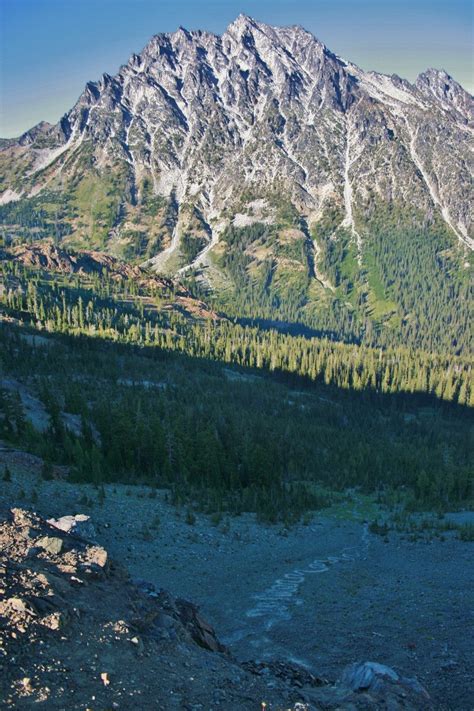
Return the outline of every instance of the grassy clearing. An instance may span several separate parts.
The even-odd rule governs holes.
[[[381,516],[382,509],[373,496],[365,495],[358,492],[348,491],[349,492],[337,493],[332,492],[332,498],[334,502],[325,512],[329,516],[342,521],[367,521]]]
[[[368,311],[371,317],[375,320],[380,320],[395,314],[397,310],[397,304],[387,297],[382,281],[378,273],[377,266],[373,256],[370,252],[364,255],[364,261],[367,271],[367,279],[369,287],[369,307]]]
[[[109,232],[115,223],[120,213],[120,206],[123,198],[124,184],[124,175],[111,172],[107,175],[100,175],[89,171],[77,185],[74,194],[73,204],[79,216],[77,240],[78,236],[80,242],[86,238],[88,248],[103,248]]]

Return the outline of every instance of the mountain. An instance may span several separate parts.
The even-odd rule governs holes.
[[[1,221],[6,244],[51,237],[66,247],[101,250],[169,276],[179,275],[233,316],[302,323],[346,339],[406,343],[424,348],[464,352],[471,347],[468,325],[469,267],[474,245],[471,147],[474,128],[474,99],[447,73],[430,68],[412,84],[397,76],[364,71],[339,57],[302,27],[271,27],[241,14],[220,37],[208,32],[184,30],[154,36],[140,54],[134,54],[114,77],[104,74],[100,81],[88,84],[74,107],[54,126],[42,122],[16,140],[1,141]]]

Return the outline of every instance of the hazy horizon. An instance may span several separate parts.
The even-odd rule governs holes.
[[[235,2],[220,3],[213,0],[204,3],[198,8],[189,0],[176,0],[158,5],[154,0],[137,0],[133,5],[123,0],[76,0],[68,5],[58,0],[43,0],[42,4],[29,0],[0,0],[1,20],[0,101],[1,105],[0,136],[5,138],[18,136],[42,120],[54,123],[73,106],[88,81],[96,81],[104,72],[114,75],[133,52],[140,52],[154,33],[175,31],[179,26],[210,31],[220,34],[242,12],[262,22],[277,25],[303,25],[338,55],[359,65],[364,69],[399,75],[411,81],[421,72],[430,67],[445,70],[469,92],[474,90],[472,59],[472,5],[464,0],[455,0],[449,3],[444,0],[400,0],[394,3],[380,3],[373,0],[320,0],[314,3],[308,0]]]

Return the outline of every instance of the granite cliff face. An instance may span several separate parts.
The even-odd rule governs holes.
[[[385,224],[388,210],[391,220],[444,234],[440,251],[453,250],[458,259],[474,246],[472,203],[472,139],[474,128],[474,99],[447,73],[429,68],[412,84],[397,76],[365,71],[337,56],[302,27],[273,27],[240,15],[221,36],[180,28],[176,33],[155,35],[140,54],[134,54],[115,76],[104,75],[98,82],[88,84],[74,107],[54,126],[41,123],[15,141],[4,141],[1,149],[3,222],[8,240],[53,236],[76,247],[103,250],[149,266],[162,274],[193,273],[217,290],[229,286],[229,253],[238,249],[227,237],[230,228],[240,230],[260,224],[278,230],[273,243],[252,234],[245,241],[246,269],[258,275],[270,258],[282,279],[302,273],[315,282],[310,288],[332,297],[340,284],[333,265],[340,257],[327,255],[342,241],[345,253],[351,253],[351,272],[372,270],[377,260],[370,248],[375,222]],[[372,282],[362,274],[352,275],[351,284]],[[371,298],[358,295],[359,303]]]

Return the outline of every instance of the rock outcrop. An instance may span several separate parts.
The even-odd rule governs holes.
[[[46,240],[41,242],[0,250],[0,260],[6,260],[20,264],[25,267],[63,274],[77,274],[81,276],[103,276],[114,282],[133,284],[134,288],[138,289],[151,296],[157,295],[168,301],[168,307],[173,308],[188,316],[198,319],[208,319],[216,321],[222,318],[218,313],[201,300],[192,296],[191,292],[179,281],[160,276],[142,267],[131,265],[108,254],[91,250],[74,251],[61,248]]]

